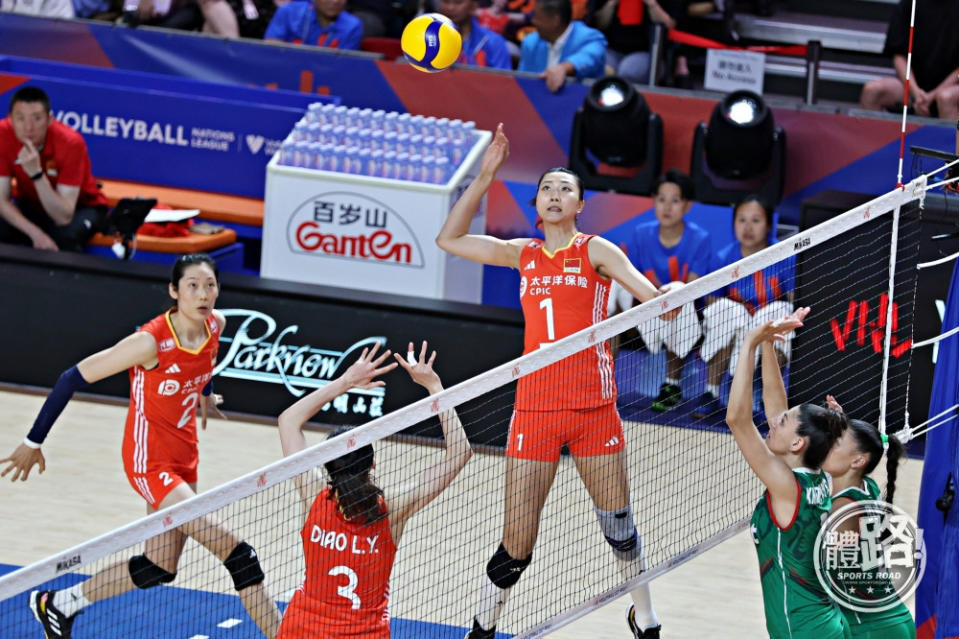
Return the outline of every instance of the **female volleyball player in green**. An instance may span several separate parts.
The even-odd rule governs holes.
[[[885,454],[887,476],[885,501],[891,503],[894,495],[899,462],[905,450],[897,437],[890,437],[880,432],[871,424],[861,420],[851,419],[847,430],[833,449],[823,464],[823,469],[832,476],[833,512],[852,503],[884,499],[876,482],[869,476],[876,468]],[[907,607],[901,602],[887,610],[872,612],[861,612],[840,606],[855,639],[916,639],[915,622]],[[876,592],[883,592],[889,581],[874,576],[867,583],[875,584]],[[827,396],[828,405],[838,411],[843,410],[832,396]],[[856,591],[858,597],[868,596],[866,592]],[[859,588],[870,586],[860,582]]]
[[[751,517],[751,532],[758,556],[767,630],[772,639],[841,639],[850,637],[849,628],[838,606],[819,585],[814,566],[814,544],[823,519],[828,515],[831,505],[829,477],[819,468],[847,426],[846,417],[838,411],[809,404],[789,407],[773,344],[801,325],[810,308],[803,307],[784,319],[759,325],[747,332],[741,352],[748,355],[761,347],[764,409],[769,423],[769,433],[764,441],[754,424],[752,416],[753,396],[754,357],[740,355],[733,378],[726,420],[745,459],[766,488]]]

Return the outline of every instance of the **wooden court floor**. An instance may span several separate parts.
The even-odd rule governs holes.
[[[69,404],[44,447],[48,470],[24,483],[0,482],[0,563],[25,565],[128,523],[144,513],[144,504],[129,486],[122,470],[119,452],[126,409],[122,406],[75,400]],[[703,637],[738,639],[765,636],[758,572],[752,543],[745,531],[666,574],[652,582],[653,599],[666,637],[683,639]],[[278,459],[281,451],[274,427],[235,420],[213,420],[200,437],[200,488],[209,488]],[[22,440],[42,402],[44,396],[0,390],[0,455],[5,456]],[[557,639],[597,639],[629,637],[623,617],[630,598],[623,597],[550,634]],[[922,462],[908,459],[900,471],[896,503],[915,516]],[[428,512],[442,512],[443,505],[429,507],[407,531],[400,548],[393,582],[401,581],[396,572],[408,564],[403,549],[424,544],[424,531],[434,527]],[[537,572],[531,571],[516,588],[549,588],[548,567],[539,566]],[[480,473],[503,462],[500,457],[476,454],[463,474]],[[696,437],[730,438],[726,436],[669,429],[685,448]],[[548,502],[547,509],[583,510],[580,504],[564,502],[567,493],[554,487],[557,503]],[[401,587],[394,585],[393,614],[402,617]],[[486,498],[494,508],[501,490],[498,485]],[[485,566],[486,554],[470,559],[471,566]],[[324,434],[308,433],[311,442],[322,440]],[[523,595],[514,595],[513,603],[523,606]],[[470,610],[471,602],[464,602],[461,609]],[[571,500],[583,497],[573,490]],[[445,494],[455,493],[457,483]],[[474,578],[470,572],[463,582]],[[458,599],[474,599],[463,594]]]

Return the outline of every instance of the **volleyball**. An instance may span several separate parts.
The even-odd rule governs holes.
[[[437,13],[419,15],[407,24],[401,36],[401,47],[408,61],[418,70],[431,73],[444,70],[458,59],[462,46],[462,38],[452,21],[447,17]]]

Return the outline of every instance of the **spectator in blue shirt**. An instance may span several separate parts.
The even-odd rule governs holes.
[[[580,21],[572,21],[572,9],[570,0],[537,0],[532,20],[536,32],[528,34],[521,43],[521,54],[518,70],[542,74],[549,90],[555,92],[564,86],[567,77],[584,78],[597,78],[603,76],[606,58],[606,39],[600,31],[590,28]]]
[[[363,24],[358,18],[345,11],[346,0],[311,0],[290,2],[278,8],[264,34],[264,38],[287,42],[348,50],[358,50],[363,34]]]
[[[463,39],[463,48],[458,63],[477,66],[511,70],[512,66],[505,39],[500,35],[480,25],[474,15],[477,9],[476,0],[439,0],[438,7],[440,13],[448,18],[455,24]]]

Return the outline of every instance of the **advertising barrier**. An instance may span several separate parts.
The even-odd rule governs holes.
[[[225,395],[225,409],[273,419],[298,398],[342,374],[366,346],[378,340],[395,351],[405,352],[410,340],[418,345],[424,338],[438,354],[435,367],[447,387],[514,358],[523,351],[522,322],[518,311],[370,293],[337,291],[334,297],[328,288],[224,274],[217,306],[227,317],[214,378],[216,392]],[[16,310],[0,314],[0,330],[18,338],[10,341],[0,362],[0,382],[51,387],[61,372],[86,356],[111,345],[168,308],[168,267],[132,262],[121,263],[83,255],[53,254],[0,245],[0,276],[7,299],[17,299]],[[397,370],[385,376],[386,388],[351,392],[337,398],[317,414],[315,421],[328,424],[360,424],[423,397],[423,389],[411,382],[404,371]],[[502,396],[494,404],[502,410],[469,410],[489,399],[480,398],[461,410],[467,431],[473,442],[504,445],[512,403],[511,396]],[[123,373],[83,389],[87,392],[127,398],[130,380]],[[441,438],[437,422],[418,425],[411,432]]]

